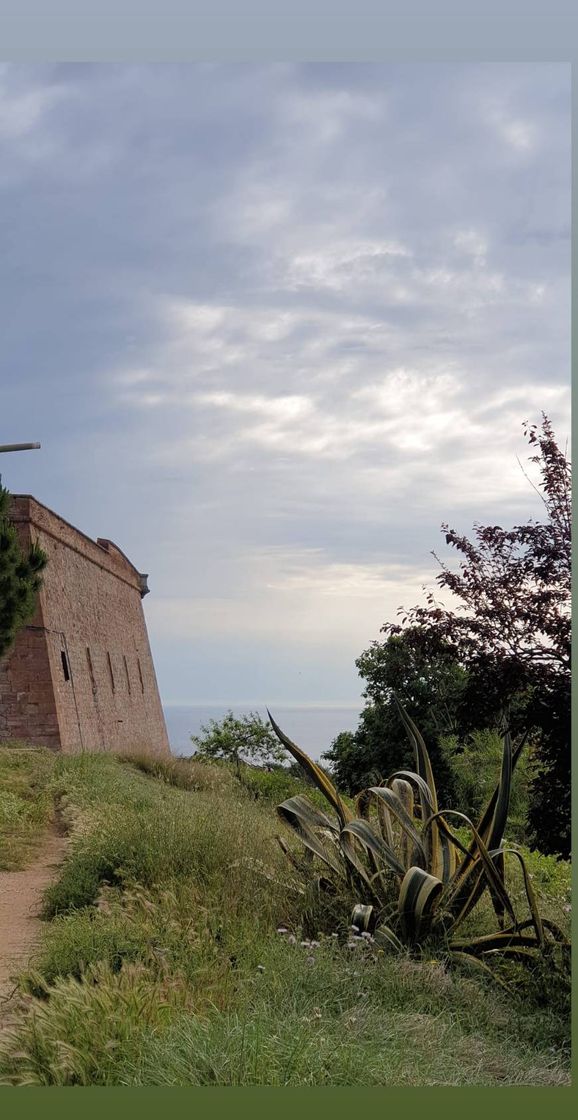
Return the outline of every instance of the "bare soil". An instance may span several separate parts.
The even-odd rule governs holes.
[[[0,871],[0,1027],[5,1026],[18,1002],[16,977],[26,966],[37,944],[42,928],[39,915],[43,892],[54,879],[57,866],[62,860],[67,840],[54,829],[46,834],[44,841],[31,864],[22,870],[14,871]]]

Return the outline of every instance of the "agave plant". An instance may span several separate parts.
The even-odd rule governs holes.
[[[563,972],[568,968],[569,945],[559,926],[541,917],[524,859],[516,849],[504,847],[503,836],[508,813],[512,775],[525,743],[523,739],[514,749],[509,732],[504,733],[502,763],[498,784],[477,825],[461,812],[439,809],[433,772],[424,739],[398,700],[398,709],[414,750],[415,771],[398,771],[381,784],[364,789],[357,797],[353,813],[324,771],[285,735],[268,712],[276,736],[324,795],[332,811],[330,816],[301,795],[290,798],[277,807],[278,814],[300,837],[312,861],[315,856],[325,865],[325,874],[317,882],[327,886],[338,881],[359,897],[350,920],[360,932],[370,932],[378,945],[394,950],[440,942],[452,959],[466,961],[491,972],[491,960],[507,958],[530,963],[544,954],[556,969],[561,958]],[[490,896],[497,919],[497,929],[489,935],[459,938],[458,931],[486,891]],[[505,882],[506,856],[520,861],[529,913],[519,920]],[[465,842],[449,825],[448,818],[469,830],[470,840]],[[292,858],[288,845],[279,837],[282,848]]]

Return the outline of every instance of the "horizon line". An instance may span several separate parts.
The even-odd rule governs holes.
[[[361,698],[358,702],[338,702],[323,701],[303,702],[281,701],[270,701],[266,703],[262,701],[248,701],[244,700],[220,702],[213,700],[209,701],[179,702],[163,702],[163,708],[199,708],[232,709],[236,707],[249,708],[271,708],[275,707],[279,709],[318,709],[359,710],[364,706]]]

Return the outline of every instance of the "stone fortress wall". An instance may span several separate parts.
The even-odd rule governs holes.
[[[0,664],[0,740],[14,739],[66,752],[151,750],[159,754],[170,751],[141,599],[147,593],[146,576],[141,575],[116,545],[105,539],[92,540],[29,495],[17,495],[12,498],[11,516],[25,550],[35,541],[49,556],[35,614]]]

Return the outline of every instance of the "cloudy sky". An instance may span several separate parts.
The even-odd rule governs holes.
[[[0,194],[2,362],[0,442],[42,440],[41,452],[2,457],[3,482],[14,492],[30,492],[90,535],[112,538],[151,579],[145,607],[163,700],[169,703],[357,703],[361,688],[353,662],[401,605],[413,605],[436,574],[431,548],[443,550],[442,520],[468,532],[474,521],[511,524],[540,510],[515,458],[527,454],[520,424],[548,412],[562,441],[569,435],[570,165],[569,67],[562,64],[161,64],[9,66],[0,69]]]

